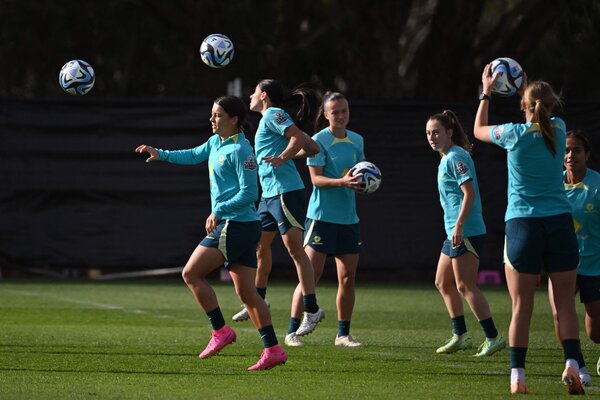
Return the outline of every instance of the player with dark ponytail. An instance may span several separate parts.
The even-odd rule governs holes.
[[[476,172],[471,156],[472,146],[455,113],[449,109],[429,117],[426,126],[427,139],[432,149],[439,152],[441,158],[438,170],[438,188],[442,207],[444,211],[444,223],[447,237],[443,244],[437,267],[435,284],[442,296],[453,325],[453,335],[445,344],[435,351],[440,354],[455,352],[472,348],[472,341],[467,331],[461,295],[465,299],[483,329],[486,338],[477,351],[476,356],[489,356],[506,347],[505,341],[496,328],[492,318],[488,302],[477,286],[477,276],[479,264],[479,255],[484,242],[486,230],[482,215],[482,209]]]
[[[255,146],[259,169],[259,178],[262,189],[262,194],[259,207],[263,232],[257,249],[258,267],[256,285],[258,293],[265,299],[268,279],[271,269],[272,259],[270,246],[274,238],[280,233],[284,244],[295,265],[302,290],[305,311],[297,333],[302,336],[311,333],[324,317],[324,312],[318,305],[316,297],[314,271],[310,261],[303,247],[303,236],[305,213],[305,200],[304,185],[292,159],[317,154],[320,146],[299,128],[314,122],[319,98],[313,89],[305,85],[297,87],[288,98],[281,84],[277,80],[267,79],[259,82],[250,98],[250,110],[262,113],[255,139]],[[232,317],[236,322],[248,319],[246,307]],[[294,120],[283,107],[297,107]]]

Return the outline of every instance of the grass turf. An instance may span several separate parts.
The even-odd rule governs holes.
[[[318,301],[326,311],[326,318],[314,333],[304,338],[306,347],[288,349],[288,364],[268,371],[250,372],[245,369],[257,361],[262,349],[262,342],[249,321],[230,324],[238,334],[237,342],[214,357],[204,360],[196,358],[210,337],[209,323],[181,281],[142,283],[34,282],[0,281],[0,399],[177,399],[200,398],[264,399],[268,398],[309,399],[470,398],[504,398],[509,392],[509,359],[507,349],[483,360],[472,357],[476,350],[449,355],[437,355],[434,350],[451,336],[451,325],[441,298],[432,285],[405,285],[359,284],[351,332],[365,347],[356,349],[337,348],[332,345],[337,332],[334,285],[325,283],[318,286]],[[530,392],[534,397],[566,396],[566,389],[559,380],[563,368],[562,352],[555,339],[545,291],[541,289],[537,295],[528,356],[527,375]],[[270,284],[268,292],[275,328],[281,343],[289,321],[289,307],[293,285],[289,281]],[[510,314],[510,300],[505,287],[483,288],[499,329],[506,338]],[[231,284],[214,283],[226,321],[240,309]],[[582,345],[590,371],[594,372],[598,351],[582,331]],[[484,339],[478,323],[467,308],[466,320],[475,345]],[[587,388],[588,394],[600,396],[599,386]]]

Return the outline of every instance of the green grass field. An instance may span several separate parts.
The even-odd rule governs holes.
[[[231,323],[238,335],[238,341],[210,359],[200,360],[197,356],[209,339],[210,329],[205,315],[198,309],[184,284],[173,279],[164,282],[118,283],[0,281],[0,399],[225,399],[284,399],[501,398],[508,397],[509,377],[509,358],[506,350],[483,360],[472,357],[474,352],[436,356],[435,349],[451,335],[451,325],[441,299],[433,285],[401,285],[359,284],[351,333],[366,346],[356,349],[335,348],[333,343],[337,330],[334,284],[323,284],[318,287],[318,300],[326,312],[326,318],[313,333],[305,338],[306,347],[288,349],[289,359],[287,365],[267,371],[249,372],[245,369],[256,362],[262,350],[260,337],[249,322]],[[559,380],[562,369],[562,351],[555,340],[546,295],[542,289],[538,293],[526,373],[531,397],[545,398],[566,396],[566,389]],[[292,282],[280,282],[271,284],[268,293],[275,326],[281,343],[288,324]],[[510,300],[505,287],[484,288],[500,331],[506,337],[510,314]],[[226,319],[240,309],[232,285],[216,283],[216,290]],[[599,349],[582,334],[582,345],[591,371],[595,371]],[[481,329],[471,313],[467,312],[467,323],[475,343],[483,340]],[[600,396],[600,386],[587,388],[587,394]],[[593,373],[594,384],[600,384],[600,378]]]

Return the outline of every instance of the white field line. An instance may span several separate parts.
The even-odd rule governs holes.
[[[200,319],[195,320],[178,318],[174,316],[165,314],[156,314],[138,309],[128,309],[123,306],[112,304],[95,302],[60,296],[44,294],[29,291],[8,289],[2,289],[6,292],[24,296],[32,297],[45,298],[68,303],[71,303],[88,306],[100,309],[115,310],[130,314],[143,315],[161,319],[170,319],[177,322],[196,323],[202,323]]]

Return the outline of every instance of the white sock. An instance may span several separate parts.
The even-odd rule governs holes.
[[[579,372],[579,367],[578,362],[574,359],[567,359],[565,363],[566,367],[570,367],[574,369],[577,372]]]
[[[522,382],[523,383],[525,383],[525,372],[524,368],[511,368],[511,384],[514,383],[518,380]]]
[[[580,375],[585,374],[589,375],[589,371],[586,369],[588,368],[584,366],[579,369],[579,373]]]

